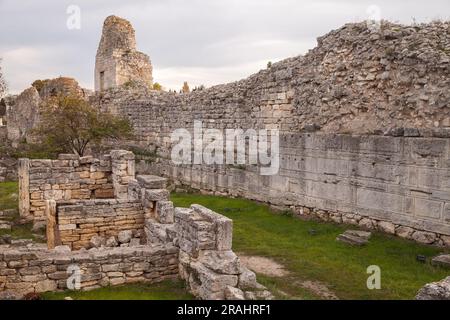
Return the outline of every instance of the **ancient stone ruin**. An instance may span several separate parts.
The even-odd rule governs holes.
[[[81,89],[76,82],[59,78],[46,83],[44,89],[29,88],[18,96],[6,98],[6,127],[0,125],[0,135],[14,145],[29,138],[29,133],[39,120],[39,105],[49,96],[70,87],[103,111],[128,117],[135,128],[135,140],[121,143],[123,148],[131,147],[151,156],[136,162],[133,153],[117,150],[99,158],[62,155],[56,160],[19,160],[20,217],[34,223],[36,228],[46,228],[49,248],[32,245],[25,247],[0,247],[0,290],[24,293],[66,288],[67,268],[74,263],[82,269],[82,288],[90,289],[105,285],[144,281],[158,281],[170,277],[182,277],[196,296],[202,298],[270,298],[270,294],[256,282],[254,274],[241,266],[231,247],[232,221],[200,206],[173,208],[167,188],[190,189],[221,195],[238,196],[267,203],[278,209],[287,209],[302,217],[315,217],[326,221],[349,224],[437,246],[450,246],[450,57],[450,23],[441,22],[408,26],[383,22],[379,31],[370,30],[365,22],[348,24],[319,38],[317,47],[304,55],[283,60],[243,80],[183,94],[152,90],[152,66],[148,56],[136,50],[135,31],[127,20],[112,16],[106,19],[96,58],[94,93]],[[280,170],[273,176],[260,176],[256,165],[174,165],[170,156],[173,145],[170,134],[181,127],[192,133],[195,120],[202,120],[204,129],[278,129],[280,134]],[[448,280],[423,290],[420,297],[432,296],[448,287]],[[0,181],[11,174],[12,160],[0,158]],[[345,234],[340,240],[366,244],[365,236],[355,239],[354,232]]]
[[[20,189],[20,214],[22,218],[46,226],[47,242],[45,246],[36,244],[0,245],[0,296],[20,295],[67,289],[70,282],[71,270],[79,270],[80,278],[79,289],[90,290],[104,286],[138,282],[157,282],[167,279],[180,277],[186,281],[189,291],[200,299],[269,299],[273,297],[264,287],[257,283],[255,274],[241,265],[239,259],[232,250],[232,221],[202,206],[193,205],[189,208],[174,208],[166,188],[166,179],[154,176],[135,175],[134,153],[122,150],[115,150],[101,159],[71,155],[60,155],[58,160],[35,160],[21,159],[19,163]]]
[[[149,58],[147,55],[136,50],[135,32],[131,24],[127,20],[114,16],[109,16],[104,23],[102,37],[97,51],[95,67],[95,91],[101,91],[135,81],[142,82],[150,88],[153,82],[152,73],[152,66]]]

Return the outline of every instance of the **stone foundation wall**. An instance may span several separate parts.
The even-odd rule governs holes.
[[[112,200],[97,200],[79,201],[74,205],[67,205],[61,204],[57,206],[56,213],[57,234],[55,238],[60,240],[55,245],[68,245],[71,249],[76,250],[83,248],[89,248],[91,237],[98,236],[105,238],[118,236],[119,232],[126,230],[130,230],[135,234],[143,232],[144,226],[144,213],[141,202],[137,201],[124,201],[114,199]]]
[[[74,274],[74,270],[79,268],[81,276],[80,290],[89,290],[111,285],[118,285],[127,283],[144,282],[152,283],[178,277],[178,248],[168,245],[166,246],[144,246],[129,248],[117,248],[105,250],[95,249],[87,251],[75,251],[56,249],[58,250],[47,250],[43,248],[16,248],[5,246],[0,246],[0,293],[9,291],[19,296],[29,293],[37,293],[67,289],[67,279]]]

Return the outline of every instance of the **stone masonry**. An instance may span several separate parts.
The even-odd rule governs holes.
[[[185,94],[151,91],[144,87],[114,89],[92,98],[102,110],[126,116],[132,121],[136,132],[135,146],[154,153],[154,158],[137,164],[138,172],[166,176],[177,186],[263,201],[275,206],[292,209],[299,214],[317,216],[326,220],[351,223],[385,231],[428,244],[450,245],[449,189],[450,85],[448,74],[450,66],[450,27],[448,22],[406,26],[384,22],[379,32],[370,31],[365,23],[348,24],[318,39],[318,46],[305,55],[284,60],[243,80]],[[173,146],[170,138],[173,131],[182,128],[192,132],[194,120],[201,120],[205,129],[280,129],[280,172],[272,177],[259,176],[254,166],[175,166],[169,157]]]
[[[131,25],[127,20],[114,16],[109,16],[104,23],[102,36],[96,57],[95,74],[95,91],[103,91],[110,88],[120,86],[129,82],[137,81],[145,83],[146,86],[151,87],[153,83],[152,72],[152,66],[149,57],[143,53],[136,51],[135,31]]]
[[[166,179],[154,176],[134,176],[134,154],[121,150],[114,150],[101,160],[90,157],[79,158],[73,155],[60,155],[58,160],[35,160],[21,159],[19,163],[20,187],[20,212],[22,217],[37,221],[44,219],[47,231],[47,249],[41,245],[21,243],[0,246],[0,297],[14,296],[67,289],[71,282],[74,270],[79,273],[79,289],[88,290],[110,285],[138,282],[156,282],[179,276],[186,281],[188,290],[201,299],[273,299],[271,293],[256,281],[255,274],[240,264],[240,259],[232,252],[232,221],[202,206],[193,205],[189,208],[175,208],[169,197]],[[90,188],[100,179],[109,180],[103,176],[95,176],[99,171],[112,178],[112,189],[108,192],[112,199],[95,199],[95,189]],[[44,205],[44,217],[30,209],[42,205],[32,201],[38,198]],[[82,187],[91,192],[82,198],[72,197],[73,193]],[[89,178],[79,178],[79,172],[89,172]],[[42,189],[33,190],[38,184],[41,180],[40,186],[49,185]],[[92,179],[82,183],[72,179]],[[81,166],[88,167],[76,170]]]

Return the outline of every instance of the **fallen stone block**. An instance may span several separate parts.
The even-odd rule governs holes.
[[[150,175],[139,175],[135,177],[137,178],[136,179],[140,185],[144,188],[149,189],[165,189],[167,185],[167,180],[166,178]]]
[[[446,254],[444,255],[440,255],[436,257],[433,258],[431,263],[435,266],[439,266],[443,267],[448,268],[450,269],[450,254]]]
[[[434,282],[426,285],[420,289],[416,297],[416,300],[450,300],[450,277],[449,277],[439,282]]]
[[[365,234],[358,234],[361,232],[356,232],[352,230],[345,232],[337,237],[336,240],[342,242],[352,245],[358,246],[362,246],[367,244],[370,236],[368,236]]]

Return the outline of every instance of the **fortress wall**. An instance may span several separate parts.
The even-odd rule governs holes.
[[[299,214],[312,214],[331,221],[359,224],[368,228],[381,230],[425,243],[450,244],[450,176],[449,139],[444,135],[439,138],[439,130],[421,129],[411,130],[405,129],[401,137],[377,135],[349,135],[299,131],[292,109],[292,88],[288,83],[274,82],[270,88],[262,89],[251,80],[244,80],[241,85],[231,84],[185,95],[153,92],[147,93],[112,91],[105,95],[99,105],[106,110],[128,116],[134,124],[138,137],[135,142],[145,151],[154,152],[154,158],[137,164],[137,172],[164,175],[176,183],[196,189],[245,197],[292,209]],[[222,129],[231,128],[279,128],[281,132],[281,166],[279,174],[274,176],[260,176],[255,167],[193,165],[188,167],[174,166],[170,159],[171,144],[170,135],[176,128],[187,128],[191,133],[195,120],[202,120],[204,128]],[[236,89],[253,82],[249,91]],[[271,109],[270,115],[264,112],[268,105]]]
[[[285,134],[281,138],[280,172],[273,176],[261,176],[253,167],[240,168],[229,166],[204,166],[198,165],[179,167],[165,160],[149,165],[142,164],[137,170],[157,171],[169,177],[178,185],[182,185],[201,190],[253,199],[292,210],[300,215],[313,215],[328,221],[355,224],[371,229],[377,229],[428,244],[450,245],[450,140],[434,138],[398,138],[378,136],[363,136],[312,134]]]
[[[103,95],[97,104],[104,110],[129,117],[134,125],[137,136],[135,143],[146,153],[151,152],[154,156],[137,164],[137,172],[164,175],[176,183],[196,189],[240,196],[290,208],[300,214],[312,214],[331,221],[359,224],[368,228],[381,230],[426,243],[450,245],[450,184],[449,140],[445,128],[400,128],[399,133],[394,130],[385,135],[363,135],[356,130],[354,135],[319,132],[306,132],[317,130],[314,124],[309,124],[299,116],[294,105],[298,97],[291,77],[283,78],[281,74],[293,74],[289,62],[272,65],[272,70],[263,72],[242,81],[184,95],[137,90],[131,91],[111,90]],[[260,176],[254,167],[192,165],[188,167],[174,166],[170,159],[171,143],[170,136],[174,129],[184,128],[192,132],[195,119],[202,121],[204,128],[279,129],[281,133],[281,168],[279,174],[274,176]],[[268,81],[274,74],[281,75],[276,81]]]
[[[357,223],[370,228],[376,228],[427,243],[449,244],[449,175],[450,101],[449,90],[450,80],[447,76],[450,65],[449,54],[441,48],[448,47],[449,23],[434,23],[411,27],[383,22],[380,32],[373,33],[365,23],[348,24],[318,39],[318,46],[305,55],[287,59],[274,64],[243,80],[186,94],[149,91],[144,88],[114,88],[96,95],[92,100],[100,109],[129,117],[136,130],[135,146],[139,146],[146,161],[138,164],[138,170],[168,176],[175,182],[194,188],[241,196],[295,209],[298,213],[316,215],[339,222]],[[278,175],[268,177],[259,175],[255,167],[193,165],[187,168],[175,166],[170,162],[171,134],[174,130],[182,128],[192,132],[195,120],[201,120],[204,128],[225,129],[279,129],[281,136],[281,169]]]

